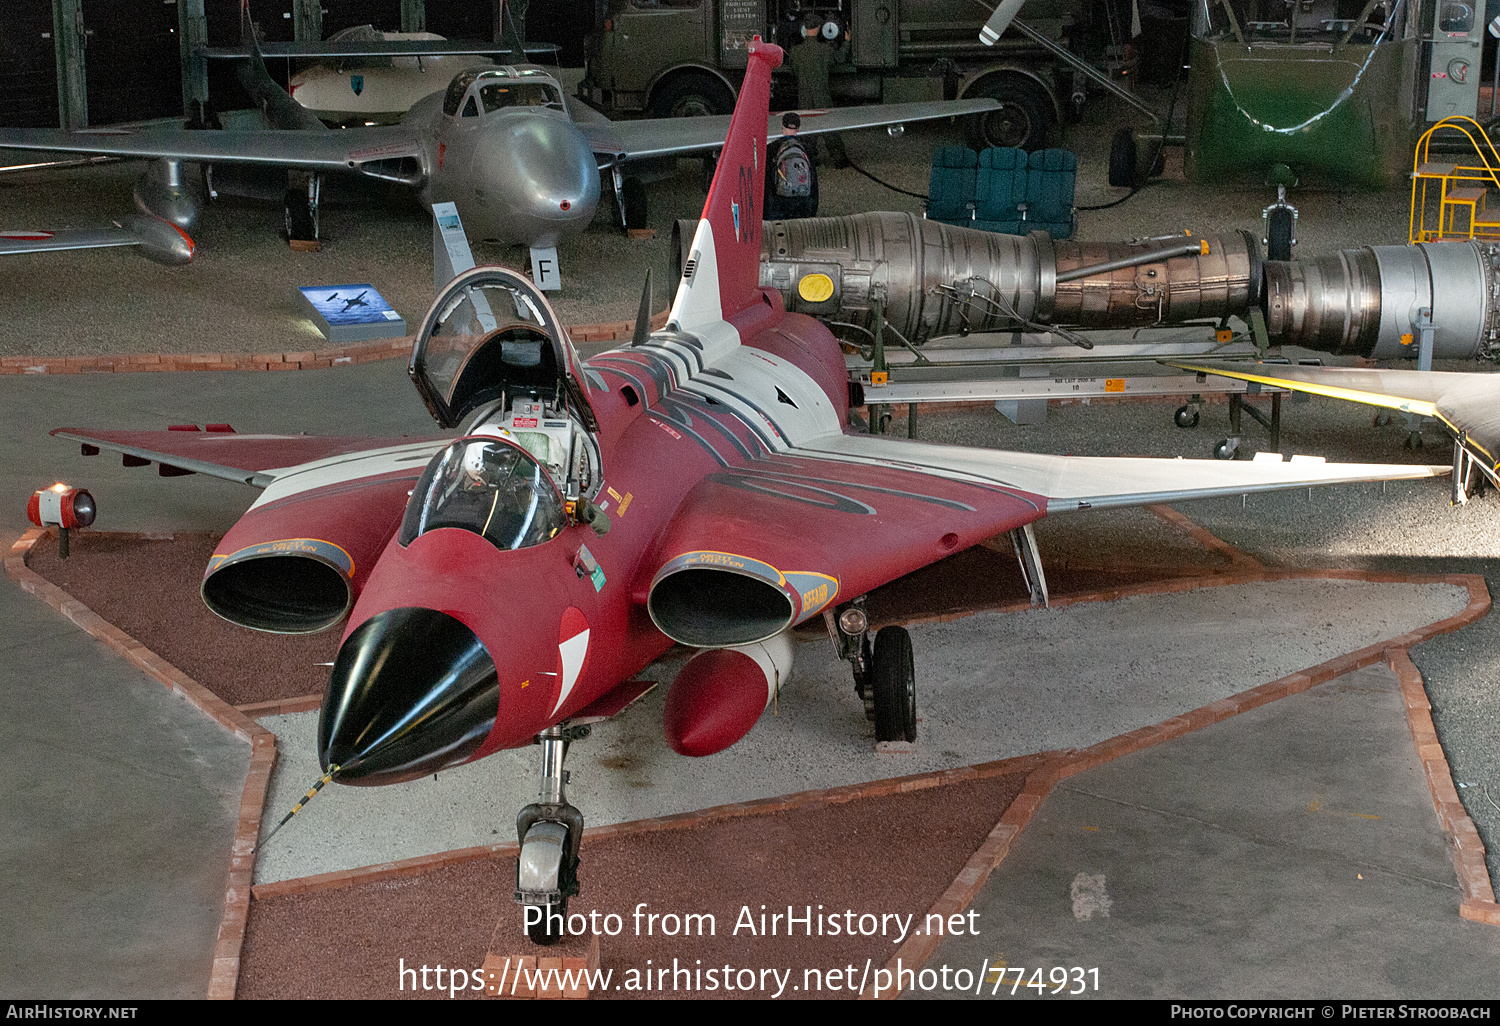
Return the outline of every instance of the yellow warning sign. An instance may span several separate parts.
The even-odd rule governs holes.
[[[1106,379],[1105,384],[1105,393],[1124,392],[1126,383],[1124,379]]]
[[[804,276],[799,280],[798,293],[803,300],[810,303],[820,303],[832,298],[834,289],[832,280],[828,275],[821,273],[813,273]]]

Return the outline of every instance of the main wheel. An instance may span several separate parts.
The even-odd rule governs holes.
[[[644,184],[637,178],[629,177],[623,180],[623,195],[626,229],[646,228],[648,208],[647,195]]]
[[[998,109],[982,114],[970,116],[965,125],[971,147],[980,150],[991,147],[1020,148],[1029,151],[1045,146],[1048,134],[1054,121],[1054,110],[1051,98],[1041,86],[1031,80],[1013,75],[998,75],[981,82],[968,96],[993,98],[1001,102]]]
[[[1179,428],[1186,429],[1196,427],[1200,420],[1200,412],[1193,409],[1188,405],[1183,405],[1174,412],[1174,422]]]
[[[876,741],[914,741],[916,734],[916,708],[913,653],[908,632],[902,627],[888,626],[877,632],[874,643],[871,684],[874,693]]]
[[[651,118],[708,116],[729,114],[733,112],[735,101],[732,91],[718,78],[703,72],[691,72],[674,77],[657,90],[646,107],[646,115]]]
[[[549,917],[547,906],[539,906],[543,914],[540,922],[528,926],[528,936],[533,943],[542,946],[551,946],[562,940],[565,934],[565,929],[556,929],[560,926],[565,926],[567,919],[567,898],[563,898],[560,903],[551,906],[551,913]]]
[[[316,228],[305,189],[287,189],[284,196],[284,215],[288,241],[312,241],[316,239]]]
[[[1113,187],[1132,187],[1136,186],[1138,156],[1137,145],[1132,128],[1122,127],[1112,136],[1110,148],[1108,182]]]
[[[1284,207],[1272,208],[1268,215],[1268,228],[1266,260],[1289,261],[1291,257],[1292,233],[1294,219],[1292,210]]]
[[[1234,460],[1237,456],[1237,447],[1232,446],[1230,439],[1224,439],[1217,443],[1213,450],[1213,455],[1216,460]]]

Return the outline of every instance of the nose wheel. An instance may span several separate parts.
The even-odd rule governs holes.
[[[566,935],[567,901],[579,893],[578,871],[580,846],[584,823],[582,812],[567,802],[565,791],[568,775],[563,765],[569,743],[588,736],[589,726],[565,728],[555,725],[536,737],[542,749],[542,778],[538,801],[527,806],[517,815],[517,835],[521,845],[514,898],[524,908],[524,920],[529,938],[538,945],[554,945]]]

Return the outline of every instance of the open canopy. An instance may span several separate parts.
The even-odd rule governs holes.
[[[408,370],[433,417],[444,427],[456,427],[465,415],[482,405],[504,398],[507,406],[519,397],[530,396],[555,409],[571,413],[591,432],[596,426],[580,362],[565,331],[542,292],[531,281],[514,270],[492,265],[475,267],[455,277],[439,294],[418,330]]]

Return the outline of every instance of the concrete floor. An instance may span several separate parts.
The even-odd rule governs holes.
[[[666,689],[662,686],[615,721],[600,725],[570,753],[570,799],[595,826],[1068,748],[1086,748],[1462,611],[1468,591],[1450,586],[1306,580],[1232,586],[1019,613],[985,613],[953,622],[915,625],[910,629],[919,675],[920,742],[913,753],[879,756],[848,672],[821,631],[798,637],[791,678],[781,691],[777,713],[767,711],[745,740],[701,761],[677,756],[667,746],[660,727]],[[421,780],[385,788],[339,788],[322,794],[257,855],[257,883],[369,865],[511,838],[514,812],[532,800],[539,782],[536,748],[522,748]],[[266,833],[321,774],[316,757],[316,711],[261,719],[278,737],[278,761],[268,794]],[[638,676],[669,684],[688,656],[676,649]],[[1140,629],[1147,623],[1182,623],[1170,636]]]
[[[1458,918],[1459,891],[1407,724],[1400,688],[1391,669],[1380,663],[1059,782],[975,902],[979,935],[947,937],[927,964],[932,970],[1007,966],[1001,995],[1009,999],[1018,974],[1044,981],[1055,966],[1080,997],[1175,999],[1497,999],[1500,930]],[[965,997],[938,984],[929,993],[913,987],[911,997]],[[989,998],[999,979],[991,972],[981,989]],[[1099,970],[1074,980],[1071,967]],[[1036,999],[1022,983],[1014,996]]]
[[[26,899],[0,929],[0,996],[176,996],[202,993],[222,895],[212,878],[224,865],[244,748],[40,605],[5,585],[1,729],[12,742],[0,791],[0,883]],[[276,236],[280,213],[263,205],[227,204],[211,209],[198,235],[201,257],[189,268],[167,271],[118,251],[44,255],[5,261],[0,299],[0,353],[267,351],[313,344],[295,306],[295,284],[371,281],[412,321],[432,297],[428,220],[411,206],[375,215],[366,207],[327,211],[328,246],[321,255],[290,255]],[[166,480],[106,458],[86,462],[44,432],[62,424],[154,428],[173,422],[229,421],[242,430],[426,434],[433,430],[398,360],[329,372],[0,378],[0,497],[0,542],[7,545],[25,529],[24,497],[61,477],[90,487],[101,502],[101,529],[226,529],[254,496],[249,489],[200,477]],[[1183,510],[1246,551],[1278,562],[1482,574],[1500,588],[1500,533],[1493,494],[1460,510],[1447,507],[1445,484],[1342,487],[1318,492],[1190,504]],[[1500,626],[1492,617],[1414,650],[1434,703],[1434,718],[1467,806],[1488,846],[1492,876],[1500,877],[1500,814],[1486,806],[1485,792],[1500,799],[1500,710],[1492,685],[1500,669]],[[1224,429],[1224,407],[1209,407],[1197,431],[1178,432],[1155,404],[1054,408],[1045,427],[1019,428],[982,409],[924,417],[920,437],[1039,451],[1202,456]],[[665,273],[670,218],[695,215],[701,201],[695,165],[683,161],[679,175],[652,193],[657,240],[629,243],[600,220],[563,255],[569,282],[559,305],[575,323],[633,316],[643,262]],[[1219,192],[1168,179],[1112,210],[1081,214],[1082,238],[1258,228],[1265,190]],[[131,170],[118,167],[5,178],[0,184],[0,223],[6,228],[86,224],[128,209]],[[1407,198],[1400,194],[1304,194],[1299,256],[1340,246],[1404,240]],[[1424,458],[1401,450],[1397,428],[1372,430],[1362,409],[1321,400],[1288,407],[1282,451],[1386,462]],[[924,192],[929,147],[957,136],[940,126],[913,130],[897,141],[875,132],[849,138],[854,159],[897,184]],[[823,181],[824,213],[920,207],[851,173],[829,172]],[[1066,141],[1081,153],[1080,204],[1120,196],[1101,182],[1109,129],[1098,112]],[[1413,955],[1420,968],[1461,988],[1469,977],[1423,948]],[[1062,554],[1079,529],[1063,521],[1044,525],[1044,556]],[[1121,521],[1123,549],[1149,550],[1153,540]],[[1442,447],[1424,455],[1446,463]],[[89,853],[59,862],[69,849]]]

